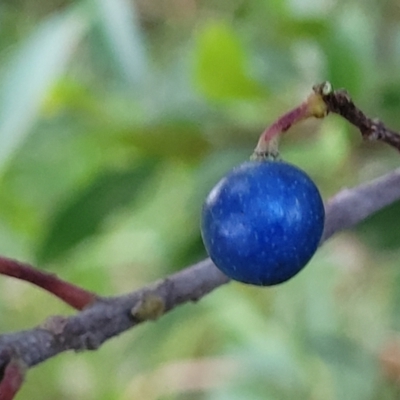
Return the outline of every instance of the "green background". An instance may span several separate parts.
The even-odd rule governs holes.
[[[204,196],[226,171],[249,157],[263,128],[307,96],[313,84],[329,79],[335,87],[345,87],[367,115],[380,118],[395,129],[400,129],[400,7],[397,0],[246,0],[141,0],[136,2],[125,0],[2,0],[0,4],[0,254],[25,261],[103,295],[122,294],[157,280],[205,257],[199,231],[199,215]],[[324,245],[303,272],[286,284],[272,288],[259,288],[232,283],[219,289],[196,304],[184,305],[155,323],[147,323],[105,344],[98,352],[61,355],[29,371],[27,381],[17,399],[176,400],[259,400],[302,399],[317,400],[398,399],[400,390],[400,205],[399,201],[351,231],[341,233]],[[358,131],[335,115],[323,121],[308,121],[291,130],[282,140],[281,153],[286,160],[300,166],[315,180],[326,200],[340,189],[371,180],[399,166],[399,153],[381,143],[362,143]],[[4,277],[0,279],[0,332],[28,329],[53,314],[71,314],[71,310],[47,294],[23,282]]]

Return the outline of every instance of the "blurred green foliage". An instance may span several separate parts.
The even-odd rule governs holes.
[[[153,281],[205,257],[198,226],[201,204],[207,192],[228,169],[248,158],[264,126],[305,97],[314,83],[329,79],[335,87],[345,87],[364,110],[400,130],[399,112],[400,106],[400,9],[397,1],[233,0],[137,0],[2,0],[0,8],[0,254],[31,262],[103,295],[123,293]],[[33,369],[18,399],[141,399],[246,400],[271,399],[375,400],[399,398],[400,358],[400,253],[399,204],[394,204],[350,232],[342,233],[324,246],[301,275],[284,285],[264,290],[233,283],[212,293],[196,305],[184,305],[155,323],[143,325],[90,354],[64,354]],[[282,156],[306,170],[317,182],[326,199],[339,190],[371,179],[399,166],[398,153],[378,143],[361,143],[358,133],[338,117],[331,116],[324,121],[304,123],[287,134],[281,144]],[[51,314],[71,312],[56,300],[24,283],[5,278],[0,279],[1,332],[30,328]]]

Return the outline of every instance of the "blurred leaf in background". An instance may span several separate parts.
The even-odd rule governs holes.
[[[337,87],[345,87],[369,115],[379,117],[399,131],[400,10],[397,1],[304,1],[87,0],[13,0],[0,3],[0,253],[31,262],[101,294],[118,294],[138,288],[205,257],[198,226],[201,205],[208,191],[227,170],[248,158],[263,128],[304,98],[314,83],[329,79]],[[65,354],[31,370],[19,399],[188,399],[205,400],[266,399],[381,400],[398,398],[400,370],[399,320],[400,254],[397,203],[350,231],[339,235],[321,248],[308,267],[297,277],[283,286],[263,289],[231,283],[194,305],[185,305],[153,324],[140,326],[90,354]],[[343,188],[371,179],[399,166],[398,154],[381,144],[361,142],[358,132],[337,117],[331,115],[327,120],[303,123],[283,137],[281,148],[284,158],[308,171],[326,198]],[[0,284],[1,331],[28,329],[50,315],[71,312],[54,299],[24,283],[2,277]]]
[[[195,73],[199,87],[205,94],[211,98],[219,99],[242,98],[253,98],[261,95],[261,91],[259,85],[250,78],[246,69],[246,54],[234,30],[228,24],[221,22],[210,22],[201,29],[197,34],[197,48],[195,48],[195,64],[196,68]]]

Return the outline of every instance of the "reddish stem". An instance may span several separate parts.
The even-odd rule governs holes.
[[[320,93],[313,92],[305,101],[295,108],[286,113],[266,129],[261,135],[254,151],[253,158],[258,159],[262,159],[270,155],[275,156],[278,154],[277,143],[277,139],[280,134],[287,131],[290,127],[299,122],[310,117],[323,118],[327,113],[327,107]]]
[[[307,102],[303,102],[297,107],[293,109],[286,113],[282,116],[270,126],[266,128],[261,136],[261,140],[268,142],[274,137],[279,134],[287,131],[291,126],[300,121],[308,116],[307,109],[308,111],[308,106]]]
[[[15,396],[21,387],[23,382],[26,368],[22,362],[17,359],[13,358],[7,365],[4,370],[3,378],[0,383],[0,400],[12,400]]]
[[[28,264],[23,263],[10,259],[4,257],[0,257],[0,274],[12,277],[29,282],[51,293],[72,307],[78,310],[81,310],[93,302],[99,297],[95,294],[58,278],[56,275],[47,273],[34,268]]]

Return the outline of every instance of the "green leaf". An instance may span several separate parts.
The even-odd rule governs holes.
[[[326,35],[329,28],[328,27],[324,20],[320,19],[307,18],[301,19],[292,18],[288,19],[282,19],[281,24],[280,30],[284,33],[285,37],[298,40],[305,38],[318,38],[324,35]]]
[[[37,249],[37,258],[40,263],[48,262],[62,255],[84,239],[98,232],[104,219],[111,213],[131,203],[154,171],[156,163],[148,161],[137,167],[123,171],[113,171],[105,173],[99,176],[87,187],[67,201],[56,213],[51,223],[42,245]]]
[[[321,336],[315,336],[311,338],[310,346],[330,368],[337,399],[359,400],[368,398],[372,392],[375,384],[376,374],[376,362],[374,359],[374,355],[367,350],[357,342],[344,336],[334,335],[325,335]]]
[[[121,71],[129,83],[135,86],[140,86],[145,82],[149,67],[144,44],[144,39],[142,34],[135,14],[134,3],[127,0],[95,0],[95,4],[100,18],[101,25],[113,55]]]
[[[120,139],[124,145],[133,146],[138,149],[149,155],[155,156],[188,160],[199,159],[209,149],[210,145],[207,139],[196,124],[188,121],[178,120],[172,120],[168,121],[162,121],[151,124],[120,133]]]
[[[252,98],[261,96],[262,90],[256,82],[250,78],[246,68],[246,55],[242,45],[239,39],[232,28],[227,24],[220,22],[213,22],[204,26],[199,32],[197,38],[197,43],[194,56],[195,60],[195,80],[199,88],[203,93],[211,98],[217,99]]]
[[[363,238],[370,247],[376,249],[395,250],[399,248],[400,238],[400,229],[387,229],[392,226],[393,222],[397,220],[400,212],[400,201],[396,201],[378,212],[372,215],[360,223],[355,229],[358,234]]]
[[[7,162],[29,132],[40,113],[42,105],[49,91],[57,80],[63,73],[77,45],[84,34],[88,22],[79,14],[75,12],[57,15],[48,18],[21,48],[11,63],[0,88],[0,169]]]
[[[362,59],[358,53],[358,49],[354,47],[351,40],[346,36],[336,30],[333,26],[330,31],[329,29],[321,42],[327,59],[327,74],[326,79],[332,83],[334,87],[343,87],[354,95],[356,93],[360,90],[365,79],[364,72],[365,70]]]

